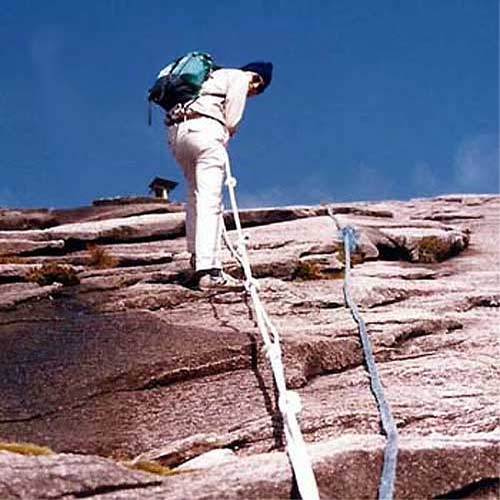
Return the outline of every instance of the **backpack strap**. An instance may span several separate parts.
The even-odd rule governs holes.
[[[226,98],[226,94],[216,93],[200,93],[199,96],[207,95],[210,96]]]

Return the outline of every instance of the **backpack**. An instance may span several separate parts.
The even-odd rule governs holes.
[[[209,54],[200,52],[190,52],[184,56],[175,60],[160,71],[154,84],[148,91],[148,122],[151,126],[151,101],[168,112],[176,105],[180,103],[184,104],[197,98],[204,82],[213,70],[221,68],[214,63],[212,58]]]

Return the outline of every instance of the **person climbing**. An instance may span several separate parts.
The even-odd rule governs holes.
[[[235,135],[243,115],[247,98],[260,94],[268,87],[272,78],[273,64],[268,62],[252,62],[240,68],[216,68],[202,84],[200,93],[193,101],[186,104],[176,104],[167,114],[165,120],[168,130],[168,145],[174,157],[181,168],[187,183],[186,229],[187,249],[191,256],[191,267],[194,272],[194,283],[200,290],[221,289],[243,289],[242,283],[223,271],[220,256],[223,206],[222,201],[223,187],[226,171],[226,165],[229,161],[227,150],[229,139]]]

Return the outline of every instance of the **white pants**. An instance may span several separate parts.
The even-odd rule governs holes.
[[[170,149],[183,171],[187,184],[186,231],[188,253],[196,254],[196,270],[202,270],[214,268],[221,268],[220,253],[222,226],[222,215],[223,211],[222,194],[228,158],[226,147],[229,136],[225,127],[215,120],[202,117],[185,121],[168,127],[168,141]]]

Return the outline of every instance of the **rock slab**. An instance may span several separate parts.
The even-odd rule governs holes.
[[[183,234],[183,213],[136,213],[117,217],[116,207],[94,207],[109,210],[109,217],[91,220],[97,213],[80,212],[81,218],[36,229],[13,227],[0,233],[2,242],[38,241],[42,246],[5,256],[0,267],[0,440],[28,441],[51,447],[56,453],[51,459],[2,455],[0,482],[7,496],[26,498],[36,490],[46,496],[129,498],[290,498],[294,493],[273,381],[249,298],[240,293],[207,294],[184,286],[190,270]],[[362,203],[333,207],[342,223],[354,226],[361,239],[353,258],[352,292],[368,328],[383,384],[402,438],[396,488],[396,498],[494,498],[498,493],[498,334],[500,294],[498,278],[500,197],[457,195],[404,202]],[[281,207],[247,212],[245,222],[250,258],[266,308],[280,332],[287,385],[301,396],[300,423],[315,469],[322,498],[375,498],[385,440],[380,436],[379,418],[364,370],[357,329],[342,299],[343,269],[341,240],[324,207]],[[80,285],[42,287],[26,281],[26,273],[41,262],[72,264],[80,280]],[[120,463],[141,458],[185,471],[168,477],[128,471]],[[98,243],[114,264],[101,269],[90,262],[87,242]],[[226,249],[222,255],[226,269],[239,272]],[[216,455],[218,464],[207,469],[196,464]],[[50,248],[53,241],[64,241],[64,247]],[[95,482],[89,482],[88,468],[94,471]],[[53,475],[59,467],[71,474]],[[14,474],[22,481],[11,485]]]

